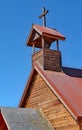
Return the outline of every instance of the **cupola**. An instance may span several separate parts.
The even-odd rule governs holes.
[[[65,37],[55,29],[49,28],[45,26],[41,26],[36,24],[33,24],[27,41],[27,45],[32,47],[33,49],[32,59],[32,63],[33,65],[37,63],[39,63],[42,67],[45,70],[59,71],[58,72],[62,71],[61,53],[59,50],[59,40],[65,40]],[[50,47],[53,42],[55,42],[57,46],[57,49],[55,50],[50,49]],[[44,17],[44,25],[46,25],[45,18],[45,14],[49,11],[45,11],[45,9],[44,7],[43,13],[44,14],[39,17]],[[39,52],[38,50],[36,53],[35,48],[39,48]]]

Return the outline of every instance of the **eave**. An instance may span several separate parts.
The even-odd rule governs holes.
[[[57,73],[59,72],[45,71],[37,64],[33,66],[33,68],[30,76],[28,81],[24,92],[20,102],[19,107],[23,107],[26,99],[26,97],[27,99],[29,95],[31,82],[35,73],[38,73],[47,84],[49,87],[62,103],[72,116],[75,120],[80,121],[82,120],[82,105],[80,104],[81,100],[82,97],[81,96],[79,91],[81,91],[81,88],[78,88],[81,86],[78,86],[77,85],[76,83],[78,82],[78,85],[82,85],[80,84],[82,83],[81,80],[81,74],[79,79],[79,77],[75,78],[77,77],[72,77],[68,75],[67,75],[63,72]],[[70,103],[70,96],[72,100]],[[61,90],[63,86],[63,90],[61,92]],[[73,85],[74,82],[75,88]],[[73,100],[77,100],[76,102]],[[73,93],[75,92],[76,90],[76,93]],[[51,78],[49,77],[52,76]],[[73,91],[71,90],[74,90],[74,92]],[[80,103],[79,101],[80,98]],[[60,83],[60,87],[59,85]],[[67,92],[67,96],[66,94]],[[79,95],[80,97],[78,97]],[[80,90],[77,89],[80,89]],[[75,104],[76,103],[78,104]]]
[[[33,46],[33,45],[38,48],[42,48],[42,37],[44,37],[44,40],[50,44],[55,41],[58,40],[65,40],[66,39],[62,34],[57,31],[57,30],[46,27],[41,26],[39,25],[33,24],[29,35],[26,43],[28,46]]]

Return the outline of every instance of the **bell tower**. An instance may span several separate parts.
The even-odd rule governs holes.
[[[31,30],[27,41],[27,45],[32,47],[33,49],[32,59],[32,63],[33,65],[37,63],[42,66],[43,69],[45,70],[58,71],[58,72],[62,71],[62,65],[61,56],[61,52],[59,50],[59,40],[65,40],[65,37],[61,34],[55,29],[50,28],[46,27],[46,15],[48,12],[49,11],[44,9],[46,8],[43,8],[43,12],[42,13],[39,17],[39,18],[43,18],[43,26],[42,26],[35,24],[32,25],[32,29]],[[51,44],[53,44],[54,41],[57,47],[57,49],[55,50],[51,50],[50,48]],[[35,48],[39,48],[39,52],[38,50],[36,53]]]

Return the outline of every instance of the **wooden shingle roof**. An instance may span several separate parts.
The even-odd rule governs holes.
[[[32,70],[24,92],[20,102],[19,106],[22,107],[29,92],[29,86],[35,74],[36,71],[42,78],[43,78],[50,88],[63,104],[75,119],[75,120],[79,120],[82,119],[82,70],[78,69],[69,68],[65,67],[62,68],[63,71],[61,72],[49,71],[48,69],[47,71],[42,69],[40,65],[36,64]]]
[[[19,108],[0,108],[0,116],[2,116],[7,126],[8,130],[52,130],[51,126],[49,125],[46,119],[42,114],[40,110],[36,109],[35,111],[35,109]],[[0,126],[2,122],[3,123],[1,120],[0,122]]]

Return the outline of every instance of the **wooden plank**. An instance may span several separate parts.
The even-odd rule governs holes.
[[[26,102],[25,107],[37,108],[41,108],[47,118],[50,122],[54,129],[55,128],[57,130],[63,130],[65,128],[67,130],[80,130],[79,127],[79,125],[77,123],[72,117],[68,111],[64,108],[63,104],[61,104],[61,103],[51,90],[48,86],[40,76],[41,75],[36,74],[32,83],[31,84],[32,90],[31,88],[31,92],[29,96],[29,97]]]

